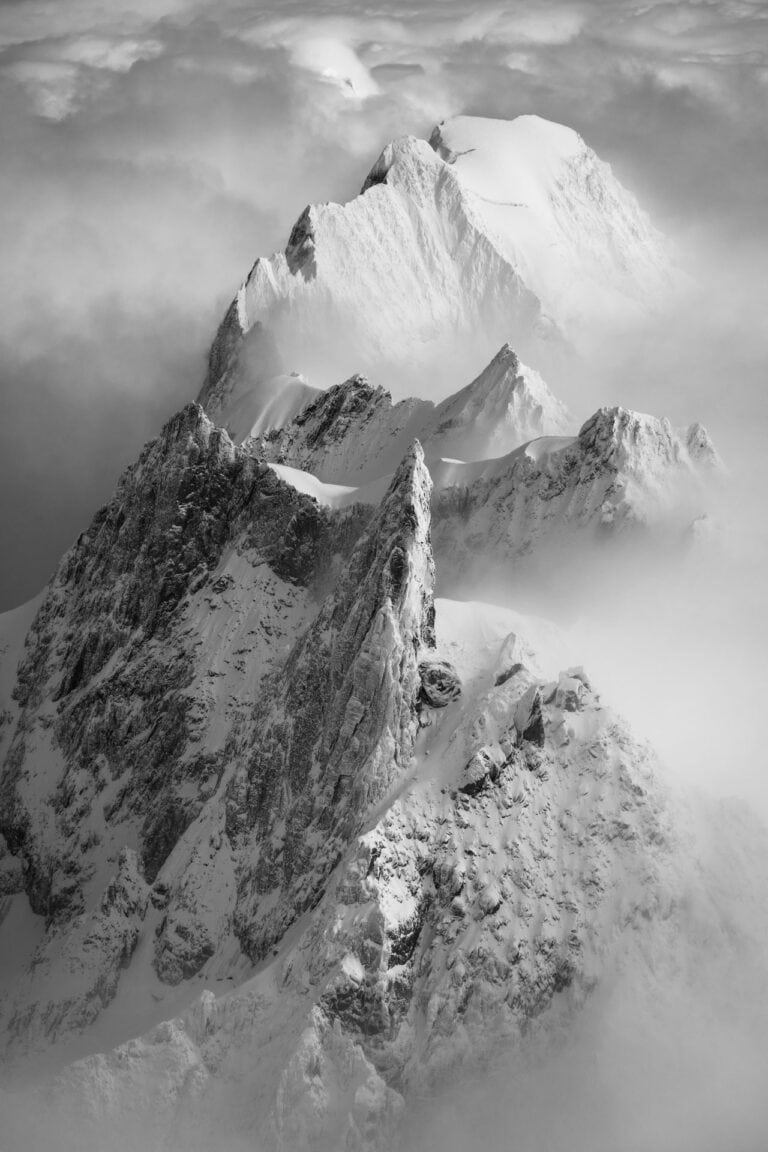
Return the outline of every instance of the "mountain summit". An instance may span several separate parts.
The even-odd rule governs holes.
[[[661,238],[631,193],[624,189],[610,169],[574,130],[534,115],[523,115],[511,121],[461,116],[440,123],[429,140],[433,148],[450,165],[464,189],[477,197],[499,247],[568,338],[579,344],[579,328],[600,323],[602,328],[626,321],[651,304],[654,294],[668,284],[670,273]]]
[[[553,359],[567,343],[579,345],[590,325],[627,322],[661,301],[672,276],[662,242],[633,197],[574,131],[531,115],[509,122],[463,116],[436,127],[429,142],[406,136],[387,145],[372,168],[360,195],[345,204],[309,205],[293,227],[284,251],[256,261],[227,313],[211,353],[209,376],[199,400],[210,414],[227,425],[233,404],[268,377],[295,370],[323,388],[359,371],[389,388],[398,398],[410,392],[437,401],[463,382],[507,340],[526,358],[537,364]]]

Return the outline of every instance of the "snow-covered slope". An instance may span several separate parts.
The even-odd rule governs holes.
[[[668,421],[620,408],[601,409],[586,422],[577,435],[542,435],[498,458],[488,458],[489,447],[513,440],[524,421],[523,406],[554,428],[567,429],[567,417],[551,404],[532,403],[527,379],[514,376],[511,392],[508,367],[516,358],[504,349],[477,381],[436,408],[411,400],[392,406],[387,393],[356,377],[324,393],[285,427],[247,446],[258,455],[276,463],[284,479],[328,507],[379,502],[392,476],[379,474],[409,435],[420,432],[435,489],[433,538],[442,579],[468,578],[492,564],[501,572],[511,564],[549,566],[555,551],[565,552],[579,540],[582,548],[595,552],[611,540],[654,533],[668,546],[672,537],[683,545],[707,508],[714,487],[723,475],[723,465],[705,429],[697,423],[678,431]],[[354,486],[337,483],[345,476]]]
[[[298,415],[306,405],[318,396],[319,390],[309,386],[301,376],[293,374],[275,376],[243,387],[241,392],[233,393],[227,415],[226,428],[233,441],[238,444],[249,438],[262,436],[280,428]]]
[[[476,380],[438,405],[412,397],[393,405],[390,394],[357,375],[317,395],[301,412],[278,428],[248,439],[245,446],[258,457],[310,473],[325,483],[365,484],[386,475],[391,476],[410,442],[418,437],[429,459],[447,455],[466,460],[484,459],[508,452],[536,436],[565,434],[573,430],[573,420],[564,405],[554,397],[539,374],[521,364],[516,354],[505,344]]]
[[[309,206],[294,226],[284,251],[256,261],[226,315],[213,347],[201,403],[217,421],[228,425],[230,404],[239,403],[250,388],[282,371],[302,371],[312,383],[323,386],[362,371],[400,396],[413,392],[437,400],[471,376],[473,364],[488,358],[506,339],[537,365],[552,357],[565,338],[579,343],[594,320],[604,327],[612,315],[623,320],[661,302],[671,280],[661,241],[635,202],[574,131],[527,115],[509,122],[461,116],[436,128],[431,144],[407,136],[388,145],[374,165],[360,195],[348,203]]]
[[[578,331],[599,324],[605,333],[613,324],[636,318],[639,308],[647,307],[660,286],[670,283],[669,263],[660,238],[630,192],[623,188],[610,170],[572,129],[529,114],[510,121],[462,116],[440,123],[429,140],[434,148],[453,167],[463,187],[480,199],[483,213],[501,249],[564,332],[578,343]]]
[[[653,754],[604,706],[582,668],[558,670],[562,643],[547,627],[510,612],[485,605],[439,601],[436,606],[437,649],[430,662],[448,661],[461,677],[461,694],[437,709],[423,703],[411,770],[401,786],[347,845],[318,902],[251,977],[225,996],[204,991],[186,1013],[111,1052],[90,1057],[66,1069],[47,1093],[75,1118],[72,1146],[97,1149],[105,1128],[113,1141],[198,1149],[258,1137],[261,1149],[388,1150],[397,1147],[399,1126],[416,1102],[509,1052],[541,1058],[542,1037],[564,1036],[605,979],[620,987],[627,975],[644,986],[650,998],[702,982],[703,975],[737,966],[747,980],[756,974],[767,927],[762,889],[768,877],[767,833],[732,810],[687,812],[660,782]],[[66,1126],[58,1124],[58,1146],[68,1148]],[[542,668],[532,645],[543,647]]]
[[[682,542],[709,499],[708,486],[722,475],[718,455],[701,424],[676,433],[668,421],[618,408],[602,408],[584,424],[576,437],[542,437],[500,459],[470,463],[443,460],[430,466],[437,491],[433,531],[435,551],[453,575],[477,574],[478,565],[522,563],[543,567],[552,563],[556,554],[563,558],[579,539],[581,549],[599,547],[610,541],[640,533],[660,535],[668,546],[671,538]]]

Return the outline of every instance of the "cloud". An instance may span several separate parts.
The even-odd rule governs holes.
[[[226,301],[257,255],[281,246],[293,221],[307,202],[353,196],[383,143],[400,133],[426,134],[436,120],[462,111],[503,117],[531,111],[574,124],[696,260],[703,277],[729,284],[729,292],[711,294],[707,307],[746,311],[764,264],[768,178],[765,100],[764,8],[759,3],[635,4],[614,2],[484,3],[472,10],[449,0],[422,5],[357,6],[341,14],[336,5],[283,3],[271,10],[205,0],[136,0],[124,11],[98,0],[19,0],[0,9],[0,127],[3,265],[0,269],[0,340],[3,389],[10,402],[0,476],[8,494],[24,479],[24,490],[5,501],[0,531],[16,543],[3,571],[0,603],[7,605],[34,592],[55,562],[64,537],[73,537],[114,484],[118,469],[181,401],[195,395],[203,373],[205,350]],[[689,420],[714,404],[716,379],[701,387],[694,382],[697,341],[685,349],[672,332],[662,344],[685,385],[678,402]],[[630,381],[624,362],[606,354],[589,399],[611,393],[609,377]],[[664,388],[634,379],[631,401],[652,410],[664,401]],[[738,326],[739,361],[753,378],[760,356],[757,341]],[[62,426],[74,429],[71,454],[59,440]],[[59,482],[51,492],[49,462],[54,458]],[[745,406],[757,403],[753,387],[742,389]],[[717,360],[725,371],[725,336]]]
[[[64,549],[110,494],[120,471],[169,415],[199,391],[208,344],[229,298],[256,256],[280,247],[306,202],[352,197],[383,143],[401,133],[426,134],[438,119],[460,112],[507,117],[530,111],[574,125],[638,195],[675,242],[702,289],[631,342],[597,347],[578,373],[555,384],[578,415],[615,401],[685,423],[703,418],[731,467],[733,498],[722,510],[737,548],[703,568],[693,562],[676,578],[622,569],[594,572],[592,588],[605,609],[600,628],[585,611],[582,658],[599,685],[688,777],[766,802],[762,717],[766,635],[764,593],[768,342],[762,304],[768,271],[767,12],[763,0],[663,4],[592,0],[569,3],[480,3],[471,12],[457,0],[356,6],[342,17],[336,4],[279,3],[255,16],[252,5],[201,0],[132,0],[128,8],[97,0],[18,0],[0,5],[0,248],[0,381],[4,416],[0,426],[0,609],[29,598],[43,585]],[[697,1148],[757,1148],[748,1125],[762,1121],[750,1095],[765,1081],[763,1049],[721,1020],[701,1029],[682,1012],[626,1049],[646,1019],[630,1012],[601,1044],[596,1076],[593,1042],[578,1043],[544,1079],[522,1081],[500,1101],[493,1089],[463,1096],[452,1111],[440,1100],[423,1141],[506,1148],[510,1128],[530,1139],[522,1147],[626,1148],[627,1117],[649,1136],[635,1147],[690,1149],[684,1124],[693,1116]],[[723,1096],[702,1098],[700,1085],[716,1083],[723,1068],[731,1069]],[[654,1131],[650,1114],[661,1100],[660,1124]]]

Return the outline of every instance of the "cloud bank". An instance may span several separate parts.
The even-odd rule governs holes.
[[[437,119],[462,111],[503,117],[531,111],[574,125],[706,267],[738,282],[729,258],[736,252],[753,269],[766,250],[766,14],[762,3],[660,4],[601,3],[481,4],[470,13],[454,2],[349,7],[289,3],[259,8],[200,0],[135,0],[126,12],[93,0],[63,6],[50,0],[19,0],[0,9],[0,131],[3,265],[0,274],[0,365],[5,415],[2,428],[3,538],[10,543],[0,585],[0,607],[22,601],[39,588],[67,544],[109,492],[120,469],[173,409],[197,392],[204,354],[224,304],[256,255],[280,247],[294,218],[308,201],[349,197],[386,139],[405,132],[426,133]],[[694,394],[688,411],[706,418]]]
[[[630,344],[601,343],[576,373],[552,383],[580,418],[602,403],[620,403],[686,424],[698,418],[708,425],[731,470],[736,498],[721,514],[739,544],[739,565],[708,575],[692,616],[686,590],[646,589],[643,613],[621,603],[622,633],[589,633],[596,676],[631,639],[637,655],[617,702],[644,701],[654,722],[663,696],[684,684],[683,704],[651,732],[670,756],[684,755],[692,775],[703,742],[691,739],[699,720],[680,712],[715,704],[737,719],[752,794],[762,794],[763,759],[754,718],[765,629],[760,596],[767,549],[761,536],[768,344],[761,303],[768,265],[768,14],[761,2],[661,3],[596,2],[482,3],[470,12],[453,0],[346,8],[285,2],[260,8],[201,0],[135,0],[127,12],[90,0],[63,7],[52,0],[17,0],[0,8],[0,192],[4,209],[0,222],[0,372],[4,417],[0,429],[4,563],[0,572],[0,609],[27,599],[41,588],[60,555],[110,493],[120,471],[170,414],[199,391],[209,341],[234,289],[256,256],[283,246],[292,223],[308,201],[350,198],[385,141],[404,132],[426,135],[437,120],[460,112],[507,117],[530,111],[573,125],[641,198],[699,285],[680,305]],[[654,645],[667,627],[700,656],[698,677],[686,678],[691,662],[660,661]],[[715,778],[723,740],[707,747],[705,779]]]

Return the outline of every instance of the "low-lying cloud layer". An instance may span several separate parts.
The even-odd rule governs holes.
[[[734,277],[728,259],[734,252],[754,270],[756,252],[766,253],[766,14],[761,2],[656,4],[555,2],[536,5],[484,3],[470,12],[454,2],[374,8],[286,3],[262,8],[201,0],[136,0],[127,11],[93,0],[62,6],[50,0],[17,0],[0,11],[0,89],[4,111],[0,127],[3,265],[0,274],[0,363],[5,415],[2,427],[3,537],[6,543],[0,602],[5,608],[38,590],[64,547],[110,491],[119,471],[171,411],[197,392],[207,345],[226,300],[256,255],[282,245],[294,218],[308,200],[349,197],[386,139],[405,132],[425,133],[437,119],[462,111],[503,117],[531,111],[574,125],[640,195],[662,225],[703,256],[703,277]],[[675,402],[704,417],[694,381],[676,371]],[[645,404],[663,408],[672,390],[662,379]],[[670,361],[689,358],[691,346],[671,333]],[[738,262],[733,300],[743,296]]]
[[[759,794],[763,757],[753,716],[763,641],[759,601],[765,552],[760,497],[764,482],[766,332],[761,303],[768,264],[767,13],[761,2],[647,4],[576,2],[482,4],[471,11],[453,2],[349,9],[287,3],[261,8],[187,0],[139,0],[119,15],[110,4],[21,0],[0,10],[0,192],[4,209],[0,223],[0,367],[5,417],[0,428],[4,562],[0,576],[0,608],[28,599],[43,585],[61,553],[110,493],[119,473],[166,417],[199,391],[208,343],[234,289],[256,256],[282,246],[293,221],[307,202],[352,197],[383,143],[401,133],[427,134],[437,120],[460,112],[507,117],[531,111],[575,126],[631,187],[674,243],[698,287],[633,342],[599,342],[579,369],[552,384],[581,419],[603,403],[620,403],[686,423],[703,419],[733,472],[732,498],[720,518],[740,543],[738,565],[723,565],[698,582],[698,595],[648,584],[615,603],[612,618],[625,624],[587,635],[600,680],[631,638],[637,658],[614,667],[620,702],[646,700],[647,730],[694,775],[698,748],[707,748],[706,780],[715,779],[724,740],[695,742],[697,702],[711,712],[721,682],[723,710],[737,720],[742,771],[733,787]],[[656,643],[673,628],[680,659],[656,661]],[[675,691],[678,710],[659,721],[659,702]],[[593,586],[609,603],[610,577],[602,572]]]

